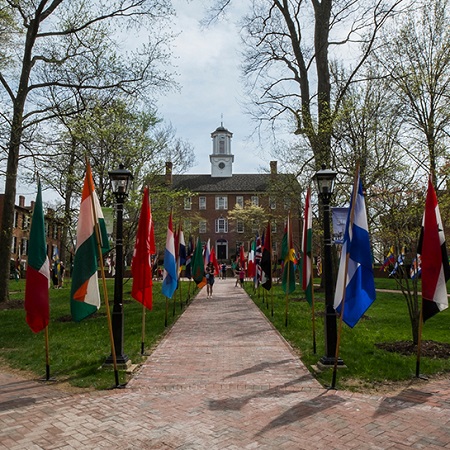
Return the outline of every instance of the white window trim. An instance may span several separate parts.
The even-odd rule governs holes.
[[[228,208],[228,197],[226,196],[216,196],[215,201],[216,210],[227,210]],[[221,199],[223,202],[223,207],[221,207]]]

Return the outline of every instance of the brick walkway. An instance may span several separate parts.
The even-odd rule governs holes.
[[[0,373],[0,449],[181,449],[450,449],[450,384],[448,379],[431,383],[418,382],[395,396],[371,396],[340,391],[326,391],[318,384],[241,288],[234,288],[234,280],[216,280],[213,299],[206,299],[205,289],[201,292],[124,390],[78,394],[68,394],[45,385]]]

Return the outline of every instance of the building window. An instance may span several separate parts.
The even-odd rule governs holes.
[[[191,210],[192,204],[192,198],[190,197],[185,197],[184,200],[184,210]]]
[[[55,224],[54,223],[52,230],[52,237],[53,239],[57,239],[58,237],[58,226]]]
[[[244,221],[240,220],[237,220],[236,227],[238,233],[243,233],[244,231]]]
[[[275,210],[276,208],[276,202],[275,198],[271,197],[269,197],[269,205],[270,209]]]
[[[228,220],[225,218],[220,218],[215,220],[215,229],[216,233],[228,233]]]
[[[251,202],[252,206],[257,206],[259,205],[259,201],[258,196],[251,196]]]
[[[237,205],[242,208],[244,207],[244,197],[242,196],[236,196],[236,205]]]
[[[205,220],[201,220],[199,223],[199,233],[202,234],[206,233],[207,231],[207,222]]]
[[[227,200],[228,200],[227,196],[216,196],[216,210],[224,210],[228,209],[228,204]]]
[[[30,223],[30,217],[28,215],[24,215],[23,218],[23,229],[25,230],[29,229]]]
[[[16,228],[18,227],[18,221],[19,213],[16,211],[14,215],[14,220],[13,227]]]
[[[13,236],[12,243],[11,253],[16,253],[17,245],[17,240],[16,236]]]
[[[291,199],[289,198],[285,198],[284,201],[284,208],[285,210],[289,210],[291,207]]]
[[[277,226],[276,222],[271,222],[271,233],[276,233],[277,231]]]
[[[192,221],[190,220],[184,220],[183,223],[183,228],[184,232],[191,233],[192,231]]]
[[[22,237],[21,246],[21,255],[27,255],[28,243],[27,239],[23,238]]]
[[[252,225],[252,234],[255,234],[259,232],[258,225],[255,220],[254,222],[253,220]]]
[[[219,141],[219,153],[221,154],[225,154],[225,143],[224,138],[221,138]]]
[[[202,210],[206,210],[206,197],[202,196],[200,197],[199,198],[199,209]]]

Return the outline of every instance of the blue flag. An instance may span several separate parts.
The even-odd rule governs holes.
[[[177,288],[178,282],[177,268],[176,266],[175,249],[174,236],[172,222],[172,214],[170,214],[168,227],[166,241],[166,245],[164,257],[164,272],[162,286],[162,294],[169,298],[172,298],[173,294]]]
[[[357,185],[358,189],[356,197],[353,193],[345,230],[334,301],[334,308],[340,314],[343,309],[343,321],[349,326],[353,328],[374,301],[376,297],[370,245],[366,210],[361,180],[358,173]],[[355,200],[354,211],[352,205]],[[353,221],[351,216],[353,209]]]

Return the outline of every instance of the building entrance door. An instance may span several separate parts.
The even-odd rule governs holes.
[[[219,239],[216,243],[217,255],[217,259],[219,260],[223,260],[227,259],[227,250],[228,246],[227,241],[223,239]]]

